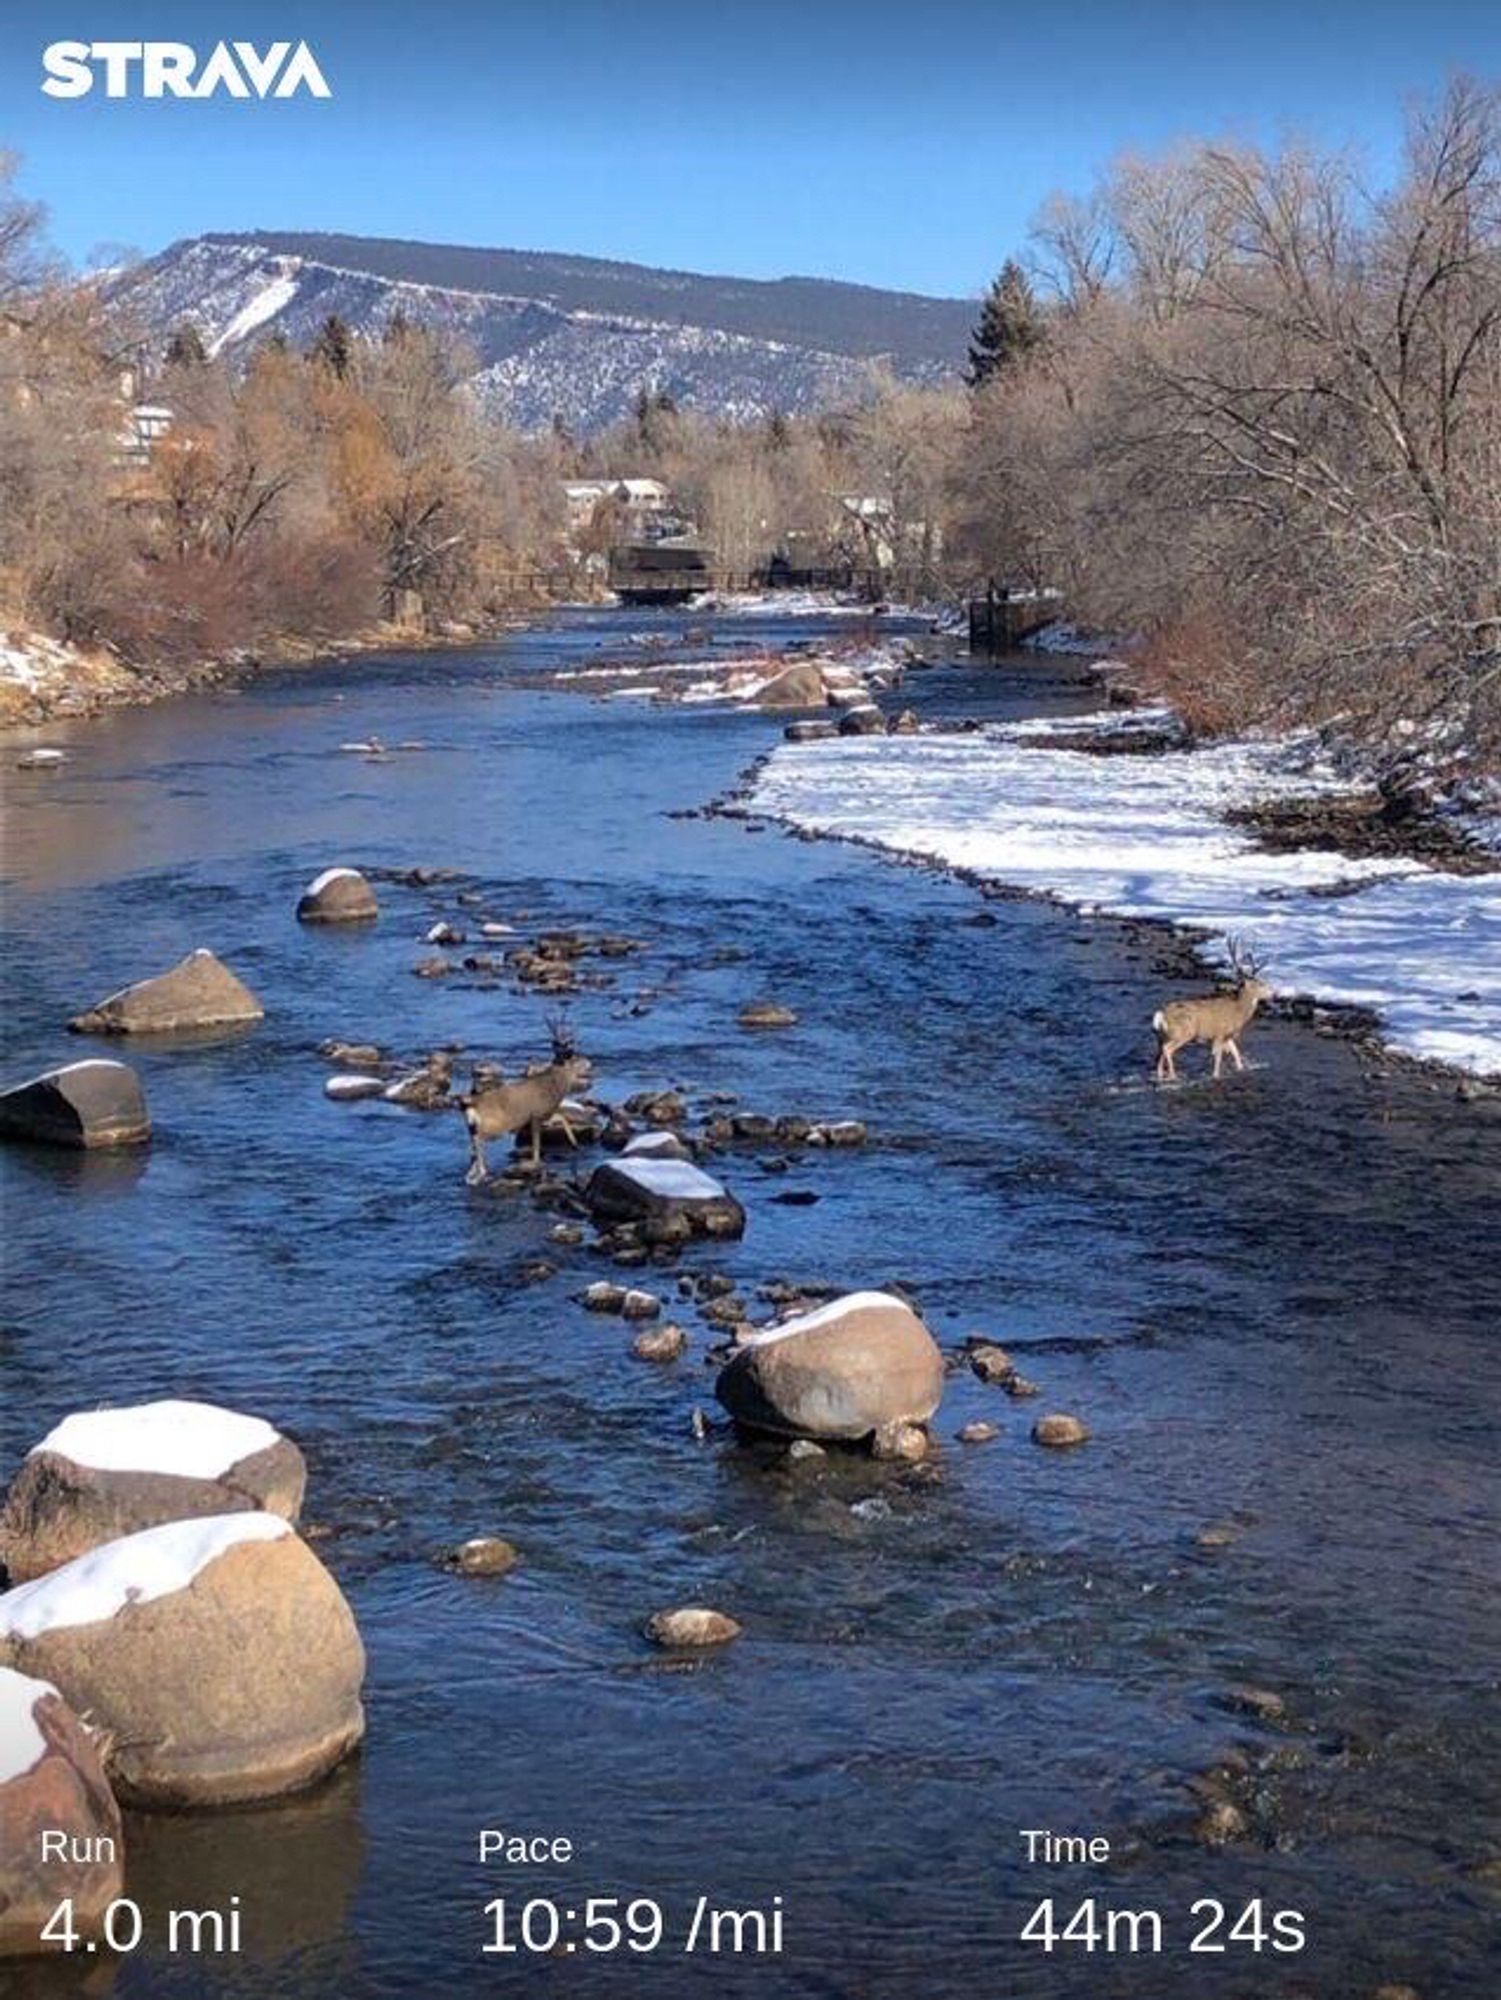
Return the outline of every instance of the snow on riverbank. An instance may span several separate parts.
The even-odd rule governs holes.
[[[931,859],[1095,912],[1167,919],[1247,939],[1268,961],[1266,976],[1280,994],[1302,993],[1376,1010],[1389,1043],[1410,1054],[1485,1074],[1501,1073],[1501,875],[1457,877],[1408,861],[1352,859],[1330,852],[1268,853],[1222,815],[1259,800],[1345,789],[1307,745],[1243,741],[1166,754],[1097,756],[1028,739],[1120,726],[1117,718],[1091,715],[1067,724],[1032,722],[968,734],[857,738],[779,747],[761,770],[749,802],[752,810],[818,832]]]

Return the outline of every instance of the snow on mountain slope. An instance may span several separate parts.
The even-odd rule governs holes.
[[[234,355],[276,332],[303,347],[334,312],[357,334],[377,338],[396,312],[460,338],[476,355],[475,387],[489,407],[525,429],[543,428],[556,416],[585,433],[627,416],[642,388],[669,394],[682,405],[737,419],[804,412],[860,398],[881,361],[913,379],[939,379],[952,371],[940,357],[950,329],[933,325],[933,310],[958,304],[829,286],[832,306],[808,280],[759,287],[777,296],[775,310],[747,297],[753,284],[641,272],[629,290],[600,281],[597,308],[588,307],[588,260],[554,260],[567,269],[566,304],[544,291],[549,262],[512,253],[470,253],[491,260],[451,268],[537,284],[532,295],[440,285],[285,251],[253,239],[197,238],[177,244],[112,282],[110,297],[147,342],[160,346],[178,326],[194,325],[210,352]],[[691,286],[694,319],[651,317],[618,309],[621,297],[661,313],[675,293],[669,281]],[[810,327],[803,342],[744,331],[746,325],[788,323],[789,315]],[[902,354],[878,352],[875,339],[903,333]],[[863,298],[873,344],[856,350]],[[340,255],[358,256],[358,239],[337,239]],[[425,246],[413,246],[412,268],[449,268],[415,256]],[[720,297],[727,326],[710,323]],[[819,338],[840,341],[839,349],[817,345]]]

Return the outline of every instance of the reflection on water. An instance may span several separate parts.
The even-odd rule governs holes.
[[[66,730],[67,770],[7,791],[7,1075],[77,1054],[61,1023],[96,997],[207,943],[259,992],[268,1019],[249,1036],[184,1049],[133,1045],[157,1126],[149,1153],[120,1162],[9,1150],[0,1161],[12,1280],[0,1347],[0,1459],[7,1466],[70,1407],[164,1393],[208,1396],[268,1414],[305,1444],[319,1548],[352,1598],[371,1654],[370,1737],[359,1764],[307,1799],[265,1812],[131,1822],[131,1891],[153,1909],[243,1900],[247,1952],[233,1969],[147,1951],[113,1973],[120,2000],[245,1992],[275,2000],[486,1993],[519,1978],[544,1995],[639,1993],[639,1962],[482,1959],[490,1897],[652,1895],[679,1942],[697,1894],[745,1906],[783,1896],[788,1949],[776,1968],[654,1961],[654,1988],[810,1995],[1360,1996],[1384,1979],[1490,2000],[1495,1903],[1469,1870],[1495,1852],[1493,1208],[1501,1135],[1484,1108],[1361,1070],[1344,1047],[1274,1023],[1256,1032],[1261,1070],[1218,1091],[1139,1091],[1163,984],[1151,942],[844,850],[668,815],[716,795],[775,735],[766,719],[586,700],[517,683],[673,621],[580,616],[492,651],[359,662]],[[545,1050],[544,1003],[473,976],[412,978],[437,917],[609,928],[646,947],[571,1009],[606,1095],[675,1083],[701,1111],[726,1090],[747,1110],[866,1119],[872,1147],[780,1161],[753,1145],[719,1161],[751,1217],[744,1243],[693,1250],[682,1269],[724,1271],[747,1297],[773,1278],[912,1285],[941,1340],[993,1333],[1044,1390],[1030,1406],[955,1372],[929,1465],[903,1470],[840,1457],[802,1466],[692,1434],[693,1407],[712,1407],[711,1335],[667,1273],[643,1273],[693,1335],[688,1358],[664,1370],[631,1362],[621,1323],[584,1312],[576,1294],[608,1265],[550,1242],[551,1217],[499,1191],[468,1192],[457,1121],[323,1099],[323,1038],[373,1039],[406,1056],[452,1040],[515,1063]],[[1161,1908],[1173,1956],[1110,1966],[1022,1948],[1015,1933],[1040,1894]],[[1312,1944],[1294,1965],[1189,1958],[1187,1909],[1202,1894],[1304,1909]],[[353,936],[296,925],[296,893],[329,862],[466,871],[428,889],[382,884],[382,922]],[[747,1627],[734,1649],[683,1672],[647,1655],[638,1623],[663,1602],[720,1603]],[[1017,674],[942,673],[903,692],[930,713],[981,714],[1078,699]],[[1190,1776],[1240,1745],[1248,1839],[1212,1855],[1190,1841]],[[579,1857],[565,1873],[481,1870],[473,1855],[482,1825],[569,1834]],[[1019,1827],[1107,1834],[1119,1860],[1106,1874],[1022,1867]],[[453,1578],[434,1559],[459,1538],[505,1533],[526,1559],[504,1584]],[[1028,1444],[1037,1408],[1078,1410],[1095,1439],[1072,1456]],[[1290,1720],[1276,1729],[1227,1713],[1220,1697],[1239,1681],[1279,1691]],[[733,1024],[752,993],[794,1005],[797,1031],[758,1039]],[[337,748],[370,734],[431,747],[375,765]],[[1002,1438],[968,1449],[953,1434],[983,1416]],[[94,1990],[69,1966],[43,1975],[59,1994]]]

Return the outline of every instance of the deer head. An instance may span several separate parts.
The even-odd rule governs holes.
[[[1229,962],[1239,990],[1244,999],[1269,1000],[1274,990],[1261,976],[1265,963],[1241,937],[1232,933],[1226,939]]]

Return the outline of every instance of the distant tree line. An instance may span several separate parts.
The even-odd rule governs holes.
[[[232,366],[186,324],[171,335],[146,393],[172,410],[171,427],[143,466],[123,455],[119,363],[134,349],[90,282],[67,280],[43,254],[40,213],[0,175],[0,614],[147,658],[345,634],[417,598],[431,620],[471,620],[525,600],[537,575],[590,588],[588,561],[620,528],[608,511],[583,535],[562,500],[565,479],[658,476],[725,570],[750,571],[776,555],[798,568],[882,568],[897,590],[934,599],[1001,583],[1062,588],[1074,617],[1132,640],[1146,671],[1200,728],[1332,720],[1392,761],[1418,747],[1495,764],[1501,749],[1501,119],[1496,92],[1462,79],[1413,120],[1394,185],[1368,188],[1344,159],[1293,146],[1272,153],[1202,142],[1115,163],[1084,196],[1055,196],[980,304],[963,385],[917,388],[872,367],[864,395],[842,411],[730,421],[680,407],[668,383],[643,384],[630,417],[600,437],[576,438],[563,411],[544,435],[521,435],[492,418],[467,385],[474,357],[400,315],[373,341],[331,316],[302,354],[274,335]]]

